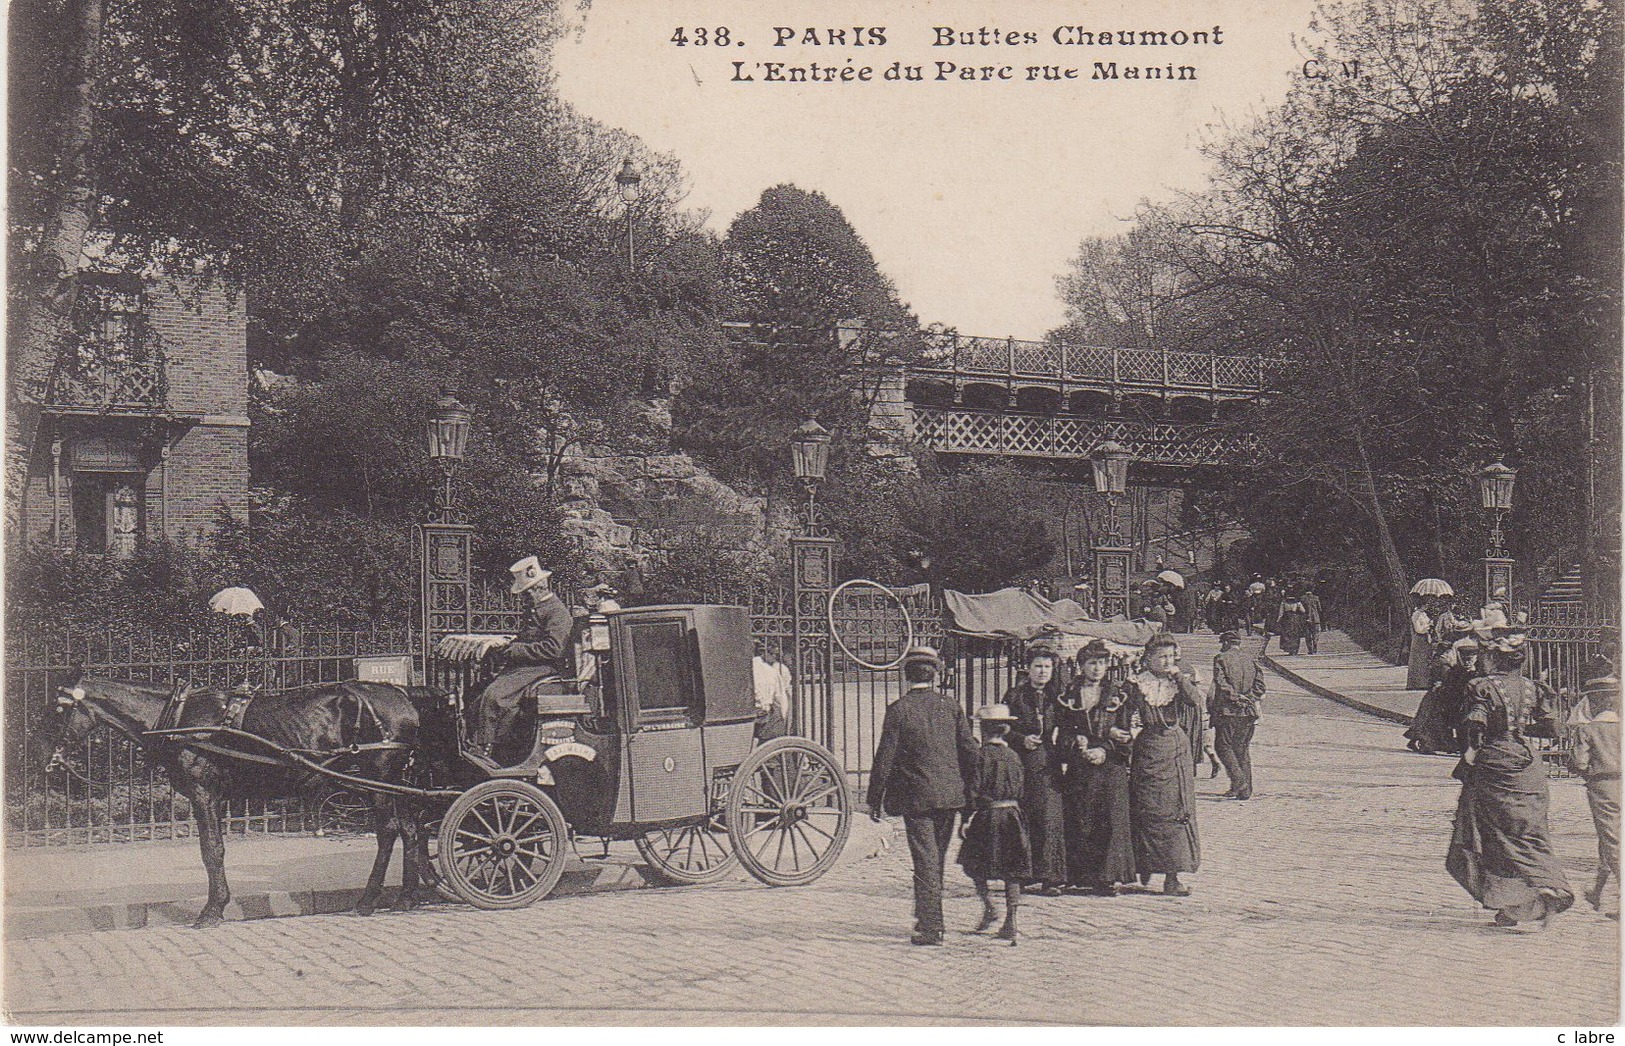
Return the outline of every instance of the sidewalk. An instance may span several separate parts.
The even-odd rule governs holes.
[[[9,849],[4,853],[5,939],[22,939],[94,931],[191,924],[207,900],[207,879],[195,838],[170,842],[86,845]],[[231,836],[226,839],[226,875],[233,896],[224,913],[228,921],[343,912],[353,908],[366,882],[377,848],[371,835]],[[612,843],[606,860],[596,839],[581,839],[552,898],[656,887],[632,842]],[[865,815],[854,810],[852,830],[841,861],[868,854],[882,846],[880,834]],[[400,882],[401,856],[397,846],[386,879],[385,906],[393,901]]]
[[[1262,658],[1264,663],[1295,683],[1318,695],[1371,715],[1408,725],[1413,719],[1425,691],[1405,689],[1407,669],[1402,665],[1393,665],[1371,654],[1356,644],[1343,632],[1334,630],[1320,634],[1317,654],[1286,655],[1279,652],[1278,640],[1271,639],[1273,650]]]

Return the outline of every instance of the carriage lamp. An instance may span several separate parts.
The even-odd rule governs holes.
[[[1484,561],[1485,593],[1486,601],[1492,600],[1497,589],[1504,589],[1510,597],[1514,562],[1507,553],[1503,525],[1504,518],[1511,509],[1517,470],[1498,460],[1484,468],[1477,474],[1482,507],[1493,515],[1493,523],[1489,535],[1489,544]]]
[[[429,457],[441,466],[444,480],[436,508],[442,523],[454,522],[452,487],[454,474],[464,455],[472,420],[472,412],[447,391],[437,401],[427,418],[426,429]]]
[[[803,522],[805,531],[810,537],[823,534],[816,504],[816,486],[825,478],[832,435],[814,419],[810,418],[794,432],[791,442],[793,471],[795,478],[801,481],[806,497]]]
[[[633,204],[639,199],[642,177],[638,172],[631,158],[626,158],[615,178],[624,206],[628,264],[629,273],[635,268],[635,262],[633,231]]]
[[[587,649],[595,654],[606,654],[610,652],[611,648],[609,624],[606,615],[599,613],[595,613],[590,616],[587,632]]]

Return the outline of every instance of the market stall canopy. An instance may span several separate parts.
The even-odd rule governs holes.
[[[1125,646],[1143,646],[1155,633],[1155,627],[1147,623],[1126,621],[1120,618],[1109,621],[1092,620],[1078,603],[1070,599],[1050,600],[1017,588],[1006,588],[992,593],[972,595],[950,590],[943,591],[951,620],[950,629],[956,633],[987,638],[1002,637],[1028,640],[1047,632],[1094,637]]]

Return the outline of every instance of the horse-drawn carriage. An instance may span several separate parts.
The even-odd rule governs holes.
[[[419,877],[482,909],[522,907],[546,896],[559,881],[576,836],[634,842],[654,873],[670,883],[714,882],[739,866],[769,885],[801,885],[817,879],[836,862],[848,836],[853,805],[843,769],[827,749],[796,736],[756,744],[749,620],[741,606],[684,605],[634,608],[594,617],[577,643],[575,676],[540,681],[526,690],[506,758],[493,761],[468,743],[465,711],[480,682],[475,665],[491,637],[450,637],[437,650],[465,661],[450,687],[409,687],[353,681],[258,695],[147,686],[79,675],[58,690],[58,739],[81,735],[100,721],[132,737],[193,802],[211,894],[199,925],[216,923],[228,897],[218,814],[224,798],[275,779],[322,778],[372,798],[380,853],[359,908],[375,906],[395,837],[404,843],[403,899],[410,905]]]
[[[643,607],[594,617],[577,642],[575,679],[545,680],[532,687],[516,730],[524,742],[511,765],[495,766],[460,741],[455,783],[465,788],[439,822],[437,862],[447,886],[465,901],[483,907],[516,907],[544,897],[557,881],[563,862],[521,858],[532,839],[501,827],[520,823],[541,837],[564,838],[566,823],[575,834],[634,841],[651,868],[669,883],[704,883],[722,878],[739,862],[755,877],[772,885],[802,885],[822,875],[837,860],[850,828],[851,804],[843,770],[828,750],[799,737],[784,737],[756,746],[749,618],[741,606],[686,605]],[[477,662],[485,637],[466,636],[443,640],[438,651]],[[478,679],[449,689],[458,722],[466,720],[463,697],[478,690]]]

